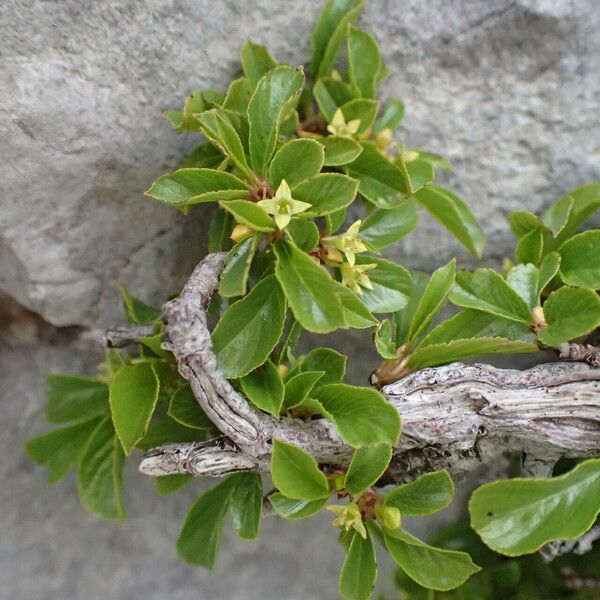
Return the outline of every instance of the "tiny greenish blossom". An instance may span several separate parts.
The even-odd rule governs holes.
[[[356,135],[360,127],[361,119],[354,119],[346,123],[342,110],[339,107],[334,114],[332,121],[327,127],[327,131],[332,135],[335,135],[341,137],[351,138]]]
[[[398,146],[398,153],[401,158],[403,162],[411,162],[419,158],[419,154],[416,150],[411,150],[403,146]]]
[[[367,271],[374,269],[378,265],[374,264],[351,265],[348,263],[343,263],[340,267],[342,278],[342,283],[354,291],[358,294],[362,295],[362,287],[371,290],[374,289],[367,273]]]
[[[259,201],[257,205],[265,210],[268,214],[272,215],[277,226],[281,231],[290,223],[291,217],[307,210],[312,205],[309,203],[292,199],[291,191],[284,178],[280,184],[277,190],[274,198],[267,199]]]
[[[331,247],[344,253],[348,262],[351,267],[355,267],[355,254],[367,251],[368,249],[364,242],[358,236],[362,220],[357,220],[351,225],[345,233],[329,237],[323,238],[322,242],[325,247]]]
[[[401,525],[401,514],[399,509],[395,507],[390,507],[383,504],[379,504],[375,506],[374,512],[377,520],[385,529],[392,530],[398,529]]]
[[[339,505],[330,505],[325,508],[331,512],[338,516],[332,521],[332,525],[348,531],[351,529],[355,529],[365,540],[367,536],[367,532],[362,519],[359,507],[354,501],[345,506]]]

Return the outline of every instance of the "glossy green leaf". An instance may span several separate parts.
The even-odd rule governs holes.
[[[355,450],[350,464],[346,473],[344,487],[353,495],[358,495],[376,483],[386,471],[392,456],[392,447],[384,443],[359,448]]]
[[[560,275],[563,282],[569,285],[584,286],[600,290],[600,230],[593,230],[581,233],[566,241],[558,250],[561,257],[560,268]]]
[[[547,326],[539,332],[538,337],[541,342],[548,346],[554,346],[566,342],[590,332],[600,325],[600,298],[595,291],[589,288],[578,288],[562,287],[550,294],[543,306]]]
[[[341,382],[344,378],[347,360],[346,356],[330,348],[315,348],[306,355],[300,365],[300,371],[305,372],[310,372],[325,371],[325,374],[318,381],[318,386]]]
[[[510,270],[506,276],[506,280],[509,285],[526,303],[530,309],[538,305],[539,301],[538,295],[539,279],[539,271],[537,267],[530,263],[517,265]]]
[[[446,471],[438,471],[424,474],[414,481],[398,486],[385,497],[385,505],[398,508],[402,515],[414,516],[431,514],[443,510],[451,503],[454,495],[454,483]]]
[[[318,141],[324,146],[324,166],[341,166],[353,162],[359,156],[362,151],[362,146],[354,140],[349,138],[337,136],[328,136]]]
[[[274,156],[269,169],[269,181],[273,189],[277,189],[284,179],[291,189],[298,184],[317,175],[320,171],[323,165],[325,152],[322,145],[314,139],[293,139],[281,147]]]
[[[250,268],[258,246],[259,236],[251,236],[237,243],[233,249],[229,252],[223,272],[220,277],[219,290],[219,294],[223,297],[229,297],[244,296],[247,291],[247,285]]]
[[[537,265],[541,259],[543,254],[544,240],[543,230],[540,228],[536,228],[525,234],[519,241],[515,250],[515,258],[518,263],[531,263]]]
[[[411,273],[412,279],[412,285],[408,304],[401,310],[393,314],[394,336],[396,346],[399,347],[406,342],[412,320],[417,309],[423,294],[427,286],[429,279],[428,275],[419,271],[414,271]]]
[[[321,333],[330,332],[345,325],[341,302],[336,294],[332,279],[324,267],[314,263],[309,256],[285,240],[281,239],[272,246],[277,259],[275,273],[279,282],[285,293],[295,318],[306,330]]]
[[[63,478],[77,462],[86,443],[91,434],[98,425],[99,421],[98,417],[90,420],[54,430],[28,439],[26,445],[26,450],[28,457],[48,470],[48,483],[54,483]]]
[[[320,77],[313,87],[313,95],[321,113],[330,124],[337,109],[355,97],[350,86],[342,80],[331,77]]]
[[[376,121],[373,127],[373,130],[376,135],[384,129],[388,128],[393,130],[399,125],[403,118],[405,112],[403,103],[399,100],[395,98],[391,98],[386,102],[381,115]]]
[[[568,223],[570,214],[574,204],[574,200],[570,195],[566,195],[548,209],[542,217],[542,221],[547,228],[550,229],[554,237],[558,236],[567,224]]]
[[[525,301],[518,295],[498,273],[490,269],[478,269],[472,272],[462,271],[456,274],[456,283],[448,295],[453,304],[467,308],[472,308],[511,320],[526,323],[531,322],[531,312]]]
[[[312,392],[312,396],[321,404],[327,417],[333,421],[344,441],[355,448],[382,443],[395,445],[400,433],[400,419],[396,410],[380,393],[371,388],[357,387],[344,384],[329,384],[320,387]]]
[[[378,209],[373,210],[362,223],[359,234],[360,238],[367,242],[377,250],[381,250],[397,242],[415,229],[418,222],[418,217],[415,203],[412,199],[403,203],[396,208],[390,210]]]
[[[235,489],[231,501],[231,509],[234,526],[239,537],[245,540],[252,540],[257,538],[259,534],[263,502],[263,493],[260,475],[253,473],[237,473],[232,478],[235,484]]]
[[[322,498],[317,500],[291,499],[277,492],[275,492],[268,497],[273,509],[278,516],[289,519],[295,520],[309,517],[319,512],[324,508],[328,501],[328,495]]]
[[[277,64],[265,47],[251,42],[246,42],[241,49],[241,62],[244,73],[250,83],[251,88],[254,89],[262,77],[269,71],[275,68]]]
[[[348,53],[348,71],[351,83],[359,90],[363,98],[375,98],[376,94],[377,80],[378,74],[382,67],[382,60],[375,39],[368,33],[352,26],[349,29],[347,41]]]
[[[154,420],[149,427],[145,435],[136,447],[144,451],[148,450],[166,443],[176,443],[183,442],[204,441],[207,439],[207,435],[211,437],[214,430],[212,431],[201,430],[196,428],[191,428],[175,420],[169,416]]]
[[[420,203],[443,225],[476,257],[481,257],[485,242],[485,238],[471,210],[465,202],[448,189],[433,185],[430,185],[416,192],[415,196]]]
[[[294,199],[308,203],[312,206],[302,213],[303,216],[323,216],[347,207],[354,201],[358,187],[358,183],[349,177],[336,173],[322,173],[294,187],[291,193]]]
[[[213,348],[221,370],[226,378],[241,377],[264,363],[276,345],[281,335],[285,319],[286,305],[284,294],[275,276],[271,275],[263,279],[251,290],[249,294],[229,307],[223,315],[212,333]]]
[[[276,366],[271,361],[267,361],[264,365],[262,365],[247,375],[240,379],[240,383],[245,394],[255,406],[277,417],[281,410],[284,397],[284,385]]]
[[[374,340],[376,350],[381,357],[387,359],[393,359],[397,357],[397,349],[394,337],[391,323],[387,320],[384,320],[375,331]]]
[[[285,393],[282,408],[282,412],[286,412],[290,409],[302,403],[309,395],[317,382],[325,375],[325,371],[307,371],[297,373],[286,380],[285,385]]]
[[[161,476],[155,478],[155,487],[158,494],[162,496],[168,495],[175,492],[188,483],[193,480],[194,476],[190,474],[175,474],[171,475]]]
[[[538,278],[538,303],[543,291],[556,275],[558,273],[561,261],[560,253],[555,252],[549,252],[543,259],[540,264]]]
[[[275,226],[272,218],[268,215],[266,211],[255,203],[251,201],[243,200],[231,200],[218,203],[221,207],[231,213],[236,222],[243,224],[256,231],[263,232],[271,232],[275,231]]]
[[[245,114],[253,89],[252,85],[248,78],[244,77],[233,80],[229,86],[223,105],[223,108]]]
[[[404,159],[403,153],[400,153],[396,159],[396,164],[400,169],[403,175],[404,185],[412,196],[419,190],[433,181],[435,175],[433,166],[431,162],[427,160],[418,157],[408,161]],[[467,213],[472,217],[469,208]],[[464,203],[460,206],[467,207]],[[474,221],[474,217],[471,219]]]
[[[360,297],[352,290],[338,282],[334,282],[335,290],[342,304],[342,308],[345,322],[347,326],[356,329],[363,329],[372,327],[377,325],[378,321],[371,313],[361,297]]]
[[[521,238],[528,233],[538,228],[543,229],[543,224],[539,218],[533,213],[526,211],[514,211],[510,213],[508,218],[511,230],[517,238]]]
[[[377,101],[363,98],[356,98],[345,103],[340,107],[346,123],[356,120],[360,121],[356,135],[361,135],[367,132],[373,123],[376,117],[378,109],[378,105]]]
[[[168,410],[168,415],[183,425],[193,429],[205,430],[213,428],[213,424],[201,408],[191,389],[190,385],[186,383],[177,389],[171,397]]]
[[[49,374],[46,378],[46,388],[48,403],[46,413],[47,420],[52,423],[61,423],[73,421],[87,420],[95,416],[105,413],[108,407],[108,385],[93,378],[59,374]]]
[[[374,546],[370,537],[363,539],[357,531],[352,531],[347,555],[341,570],[339,582],[339,593],[344,600],[368,600],[371,596],[377,575],[377,566]]]
[[[231,214],[219,207],[213,217],[209,226],[208,234],[207,249],[209,253],[228,250],[232,244],[230,237],[234,224]]]
[[[209,142],[205,142],[196,147],[184,160],[181,166],[183,168],[208,168],[215,169],[224,161],[224,156],[216,146]]]
[[[329,487],[325,475],[320,471],[314,458],[296,446],[274,439],[273,444],[273,450],[271,462],[271,474],[273,482],[280,492],[289,498],[293,498],[309,500],[316,500],[329,495]]]
[[[469,503],[472,526],[486,544],[495,551],[510,556],[516,556],[533,552],[552,540],[568,540],[577,538],[592,526],[600,510],[600,459],[592,459],[581,463],[564,475],[549,479],[512,479],[490,483],[478,488],[473,494]]]
[[[155,408],[159,392],[159,380],[151,364],[147,363],[140,363],[129,365],[124,365],[116,373],[110,384],[109,399],[112,417],[116,433],[123,446],[124,452],[128,455],[145,433]]]
[[[290,237],[296,246],[296,247],[305,252],[310,252],[315,249],[319,242],[320,238],[319,230],[316,224],[310,220],[298,218],[299,219],[292,219],[286,228],[286,232]]]
[[[246,185],[239,179],[230,173],[211,169],[196,169],[188,168],[179,170],[159,178],[146,193],[148,195],[167,204],[179,207],[190,206],[200,203],[231,199],[248,197],[248,191]]]
[[[125,516],[122,503],[122,474],[124,459],[124,455],[121,444],[117,437],[110,417],[103,418],[88,439],[80,457],[77,476],[77,483],[80,500],[82,504],[87,510],[104,518],[115,518],[119,519]]]
[[[302,70],[286,66],[281,66],[269,71],[260,79],[248,106],[249,136],[249,143],[252,168],[258,173],[264,175],[274,152],[282,121],[298,99],[304,83],[304,76]]]
[[[150,324],[160,319],[161,315],[161,310],[150,306],[139,299],[131,295],[125,286],[121,285],[119,287],[122,299],[124,311],[129,322],[133,324]]]
[[[346,220],[347,209],[341,209],[325,216],[326,229],[325,231],[327,235],[334,233],[340,229],[344,224]]]

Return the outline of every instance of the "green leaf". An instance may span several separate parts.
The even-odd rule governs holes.
[[[408,303],[412,286],[412,279],[409,272],[399,265],[385,259],[374,258],[370,256],[356,256],[356,264],[376,264],[376,268],[369,271],[368,275],[372,285],[372,289],[363,288],[361,298],[370,311],[377,313],[390,313],[401,309]]]
[[[519,241],[515,250],[515,258],[518,263],[528,263],[539,264],[543,254],[544,240],[543,230],[540,228],[536,228],[525,234]]]
[[[375,347],[378,353],[382,358],[389,359],[397,358],[397,350],[395,341],[393,337],[392,328],[390,321],[384,320],[379,325],[375,332],[374,339]]]
[[[400,419],[396,410],[380,393],[370,388],[357,387],[344,384],[329,384],[320,387],[312,392],[312,396],[321,404],[328,418],[333,421],[344,441],[355,448],[382,443],[395,445],[400,433]]]
[[[229,307],[222,316],[212,333],[213,348],[220,368],[226,378],[242,377],[264,363],[276,345],[282,333],[286,309],[285,297],[274,275],[270,275],[263,279],[251,290],[249,294]]]
[[[349,138],[337,136],[328,136],[318,140],[324,146],[324,166],[342,166],[354,161],[359,156],[362,151],[362,146],[354,140]]]
[[[398,348],[406,342],[410,326],[423,294],[428,284],[429,278],[425,273],[418,271],[411,272],[412,280],[412,284],[409,302],[401,311],[394,313],[393,318],[395,343]]]
[[[322,77],[317,81],[313,87],[313,96],[316,101],[320,111],[327,121],[331,122],[337,109],[354,98],[354,95],[350,86],[343,81],[329,77]]]
[[[359,234],[360,238],[367,242],[377,250],[381,250],[397,242],[409,233],[414,230],[418,222],[418,217],[415,203],[412,199],[403,203],[396,208],[390,210],[378,209],[373,210],[362,223]]]
[[[378,105],[377,101],[363,98],[356,98],[344,103],[340,108],[347,123],[354,120],[359,120],[360,122],[356,135],[361,135],[366,133],[373,123],[376,117],[378,109]]]
[[[325,216],[325,222],[326,226],[325,233],[329,235],[339,230],[345,222],[346,218],[347,209],[341,209]]]
[[[286,228],[287,233],[297,248],[305,252],[311,252],[318,245],[320,237],[319,229],[315,223],[306,219],[297,218],[299,219],[292,219]]]
[[[271,474],[273,482],[280,492],[289,498],[315,500],[329,496],[329,487],[325,475],[320,471],[314,458],[299,448],[290,444],[274,439],[273,444],[273,450],[271,464]]]
[[[398,508],[402,515],[415,516],[428,515],[442,510],[451,504],[454,494],[454,483],[446,471],[436,471],[431,473],[424,474],[414,481],[398,486],[385,497],[385,505]]]
[[[375,552],[373,542],[369,536],[364,540],[357,531],[352,531],[349,549],[340,574],[339,585],[339,590],[341,597],[345,600],[368,600],[371,596],[376,579],[377,573],[377,566]]]
[[[136,447],[145,451],[166,443],[175,443],[184,442],[203,441],[207,439],[207,431],[188,427],[168,416],[156,420],[151,424],[142,440],[138,443]]]
[[[315,385],[326,373],[322,371],[312,371],[300,372],[287,379],[285,383],[285,392],[281,411],[286,412],[290,409],[302,403],[308,397]]]
[[[346,325],[352,328],[359,329],[369,328],[377,325],[378,321],[371,313],[361,298],[356,293],[340,283],[334,282],[336,292],[342,304],[342,308]]]
[[[123,303],[124,310],[126,314],[128,321],[133,324],[150,324],[160,319],[161,315],[161,311],[148,305],[142,301],[136,298],[129,293],[125,286],[120,285],[119,287]]]
[[[184,160],[181,166],[184,168],[208,168],[215,169],[224,161],[224,156],[215,145],[209,142],[205,142],[196,147]]]
[[[268,497],[273,509],[278,516],[292,520],[307,518],[319,512],[324,508],[328,501],[328,495],[318,500],[292,499],[288,498],[282,494],[275,492]]]
[[[26,452],[30,459],[48,469],[48,483],[55,483],[64,477],[77,462],[86,443],[91,434],[98,425],[99,417],[91,420],[61,428],[28,439],[26,445]]]
[[[568,341],[590,332],[600,325],[600,298],[594,290],[587,288],[578,288],[562,287],[550,294],[543,306],[547,326],[538,333],[539,341],[548,346],[554,346]]]
[[[581,463],[564,475],[549,479],[513,479],[493,482],[482,486],[474,492],[469,503],[472,526],[486,544],[495,551],[512,557],[534,552],[550,541],[575,539],[588,530],[593,524],[600,510],[600,459],[592,459]]]
[[[116,435],[111,419],[107,416],[97,426],[88,439],[79,460],[77,479],[78,490],[81,503],[87,510],[104,518],[115,518],[120,519],[125,517],[122,502],[122,474],[124,458],[122,447]]]
[[[254,405],[274,416],[278,417],[280,413],[284,396],[284,385],[276,366],[271,361],[267,361],[264,365],[262,365],[247,375],[240,379],[240,383],[245,394]]]
[[[264,175],[274,152],[282,121],[298,99],[304,83],[304,77],[302,70],[286,66],[282,66],[269,71],[261,78],[251,99],[248,108],[250,157],[253,169],[258,173]]]
[[[442,549],[429,546],[402,530],[392,532],[385,530],[384,534],[385,544],[394,561],[401,567],[406,574],[422,586],[436,590],[445,591],[456,588],[462,584],[473,574],[481,569],[474,564],[467,553]]]
[[[382,60],[375,39],[368,33],[352,26],[349,29],[347,41],[348,51],[348,71],[351,84],[360,90],[362,98],[376,98],[377,79],[382,66]]]
[[[507,275],[506,280],[510,286],[527,304],[531,310],[539,304],[538,290],[539,284],[539,270],[531,263],[517,265],[512,268]]]
[[[346,367],[347,357],[330,348],[317,348],[310,351],[304,358],[300,366],[300,371],[307,372],[325,371],[325,374],[319,379],[317,387],[328,384],[341,382],[344,377]]]
[[[543,224],[535,214],[525,211],[514,211],[510,213],[508,218],[511,230],[517,238],[521,238],[528,233],[538,228],[543,229]]]
[[[276,276],[284,291],[296,320],[308,331],[323,333],[330,332],[345,325],[341,302],[336,294],[332,279],[325,268],[314,263],[309,256],[285,240],[281,239],[274,244],[273,249],[277,260],[275,270]],[[258,337],[250,344],[255,344]]]
[[[247,226],[256,231],[263,232],[271,232],[275,231],[275,226],[272,218],[268,215],[266,211],[255,203],[247,200],[231,200],[218,203],[221,207],[231,213],[236,221]]]
[[[108,406],[108,386],[104,383],[92,378],[59,374],[49,374],[46,378],[46,387],[48,402],[46,414],[47,420],[52,423],[61,423],[73,421],[87,420],[95,416],[105,413]]]
[[[324,150],[322,145],[314,139],[293,139],[281,147],[274,156],[269,169],[269,181],[273,189],[277,189],[284,178],[291,188],[304,181],[313,177],[319,173],[323,165],[324,159]]]
[[[444,305],[447,296],[455,281],[455,261],[454,259],[446,265],[433,272],[422,294],[411,321],[406,340],[408,344],[413,344],[427,329],[434,318]]]
[[[175,492],[193,479],[193,475],[189,474],[174,474],[172,475],[161,476],[155,478],[155,487],[158,494],[162,496],[168,495]]]
[[[358,182],[344,175],[336,173],[322,173],[297,185],[291,192],[294,199],[310,203],[312,206],[302,213],[303,216],[322,216],[345,208],[351,204],[355,199],[358,187]]]
[[[311,72],[314,79],[329,73],[334,65],[341,46],[347,33],[348,27],[356,19],[364,4],[364,0],[329,0],[322,9],[315,30],[311,39],[312,51]]]
[[[381,477],[388,467],[392,454],[392,447],[388,444],[378,444],[371,446],[366,446],[355,450],[350,464],[346,473],[344,487],[353,495],[358,495],[376,483]]]
[[[405,186],[402,171],[385,157],[372,142],[362,141],[361,145],[363,150],[356,160],[344,167],[347,174],[359,181],[359,192],[370,202],[379,208],[388,209],[394,208],[407,199],[408,191]]]
[[[448,189],[433,185],[430,185],[416,192],[415,196],[419,202],[467,248],[474,256],[481,257],[485,242],[485,238],[472,212],[465,202]]]
[[[584,286],[600,290],[600,230],[593,230],[581,233],[566,241],[558,250],[561,257],[560,268],[560,275],[563,282],[569,285]]]
[[[260,475],[253,473],[239,473],[232,476],[235,483],[235,490],[231,500],[231,508],[234,526],[239,537],[245,540],[252,540],[257,538],[259,534],[263,502],[263,496],[262,485]]]
[[[178,555],[185,561],[191,564],[200,565],[212,569],[215,564],[219,549],[225,518],[235,491],[234,482],[231,477],[226,479],[202,495],[192,506],[187,515],[176,545]]]
[[[449,298],[454,304],[468,308],[472,308],[511,320],[526,323],[531,322],[531,312],[525,301],[518,295],[498,273],[490,269],[478,269],[472,272],[462,271],[456,274],[456,283],[449,294]]]
[[[251,88],[254,89],[262,77],[269,71],[275,68],[277,64],[265,47],[251,42],[246,42],[241,49],[241,62],[244,73],[250,83]]]
[[[207,249],[209,253],[227,250],[231,247],[231,241],[230,236],[233,226],[233,220],[231,215],[226,211],[218,207],[209,225],[208,236]]]
[[[219,290],[219,294],[224,297],[229,297],[244,296],[247,291],[247,285],[249,273],[258,245],[259,240],[259,236],[253,235],[241,241],[229,252],[223,272],[220,277]]]
[[[109,399],[113,421],[116,433],[123,446],[124,452],[128,455],[145,433],[155,408],[159,392],[159,380],[151,364],[147,363],[140,363],[129,365],[124,365],[116,373],[110,384]]]
[[[253,87],[247,78],[243,77],[232,81],[228,89],[227,94],[223,103],[223,108],[245,114],[249,102],[253,91]]]
[[[546,287],[557,274],[561,263],[561,256],[556,252],[551,252],[545,256],[540,264],[538,278],[538,305],[539,303],[539,299]]]
[[[569,219],[570,214],[574,204],[574,199],[568,195],[563,197],[546,211],[546,212],[542,217],[542,221],[547,228],[550,229],[554,237],[558,236],[567,224]]]
[[[408,161],[404,159],[403,153],[399,153],[396,159],[396,163],[402,172],[405,186],[408,190],[409,194],[413,195],[419,190],[433,181],[435,175],[433,166],[431,162],[427,160],[418,157]],[[465,203],[460,200],[462,207],[466,209],[466,213],[472,218],[472,221],[476,223],[472,214]]]
[[[168,415],[178,422],[185,426],[194,429],[205,430],[214,428],[212,421],[207,416],[201,408],[191,389],[190,385],[186,383],[177,389],[171,397],[168,410]]]
[[[382,130],[388,128],[393,130],[399,125],[403,118],[405,110],[402,102],[395,98],[389,98],[383,109],[382,114],[375,122],[373,128],[373,132],[376,134],[380,133]]]
[[[161,177],[153,184],[146,194],[167,204],[179,207],[190,206],[200,203],[231,199],[248,197],[248,191],[246,185],[239,179],[230,173],[211,169],[205,169],[185,168]]]

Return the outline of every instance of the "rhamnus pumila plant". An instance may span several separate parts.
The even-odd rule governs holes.
[[[510,214],[510,226],[517,239],[514,261],[508,259],[500,272],[489,268],[459,270],[454,258],[429,275],[410,271],[381,255],[417,227],[419,211],[428,211],[478,259],[482,256],[485,238],[469,206],[454,192],[435,183],[435,170],[450,168],[441,156],[405,145],[397,131],[405,110],[395,97],[379,102],[376,89],[388,74],[373,36],[354,25],[364,2],[358,0],[328,0],[312,37],[312,59],[307,70],[277,62],[264,47],[248,42],[241,50],[242,75],[224,91],[192,91],[181,109],[166,113],[175,130],[198,133],[204,139],[178,170],[158,178],[146,195],[183,212],[203,210],[214,214],[208,237],[209,255],[198,267],[180,295],[159,311],[121,290],[130,326],[107,333],[106,360],[96,378],[49,374],[47,419],[59,427],[28,442],[28,455],[48,469],[53,483],[75,468],[81,503],[104,518],[122,518],[121,484],[124,459],[136,450],[148,451],[141,470],[157,476],[157,493],[170,494],[199,474],[225,477],[191,506],[177,542],[177,553],[188,562],[213,568],[228,514],[241,539],[257,538],[263,510],[287,519],[305,519],[323,510],[329,511],[346,556],[338,582],[341,597],[354,600],[370,598],[376,578],[376,543],[400,566],[399,586],[408,597],[434,598],[432,590],[471,589],[467,580],[481,570],[462,545],[442,540],[439,548],[420,541],[403,528],[403,517],[428,515],[446,508],[454,496],[453,478],[509,451],[524,456],[524,477],[483,484],[468,502],[472,526],[488,548],[479,562],[492,570],[474,576],[481,586],[506,566],[512,588],[519,587],[518,569],[497,554],[512,556],[534,553],[552,541],[578,538],[594,525],[600,506],[600,350],[580,339],[600,327],[600,230],[579,231],[600,205],[600,183],[589,184],[563,196],[540,217],[525,211]],[[366,387],[343,383],[347,357],[325,346],[300,355],[296,348],[303,331],[322,334],[350,328],[369,329],[383,361]],[[553,349],[566,361],[524,372],[448,363],[480,355],[536,352]],[[438,317],[447,301],[459,308],[447,320]],[[560,457],[563,474],[551,478],[553,466]]]

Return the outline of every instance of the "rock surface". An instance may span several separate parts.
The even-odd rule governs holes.
[[[159,0],[82,3],[77,0],[3,0],[0,9],[0,288],[52,324],[98,328],[118,320],[116,282],[123,282],[147,301],[158,302],[179,286],[203,252],[208,210],[198,209],[188,218],[141,196],[155,177],[175,167],[195,143],[194,137],[172,133],[160,112],[180,105],[188,90],[206,87],[223,88],[238,70],[238,46],[248,38],[268,46],[277,59],[299,65],[309,54],[308,36],[322,2]],[[361,23],[378,37],[390,75],[383,92],[405,100],[408,115],[399,135],[405,144],[443,153],[455,167],[441,178],[470,201],[489,239],[486,260],[495,262],[510,251],[512,240],[503,215],[515,209],[541,210],[565,191],[599,177],[600,101],[600,14],[596,0],[464,0],[459,2],[370,0]],[[30,464],[20,452],[24,438],[42,428],[42,373],[48,370],[89,371],[97,357],[88,347],[75,344],[76,332],[50,329],[38,324],[16,324],[22,339],[12,348],[3,343],[0,364],[3,415],[0,506],[0,596],[10,598],[240,598],[336,598],[335,579],[341,556],[325,518],[315,523],[288,525],[282,537],[279,524],[266,524],[264,540],[253,546],[227,540],[216,579],[180,564],[172,545],[184,512],[202,483],[168,500],[155,497],[151,482],[134,475],[128,481],[129,522],[103,524],[79,510],[72,480],[47,489],[41,471]],[[426,215],[417,231],[391,253],[409,266],[431,269],[457,252],[467,265],[474,262]],[[355,336],[344,341],[358,348],[365,337]],[[11,326],[6,317],[0,320],[5,331]]]

